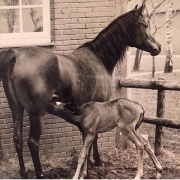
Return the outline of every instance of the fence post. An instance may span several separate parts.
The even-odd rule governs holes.
[[[1,162],[4,158],[2,145],[1,136],[1,129],[0,132],[0,164]]]
[[[130,60],[130,52],[129,49],[126,53],[125,57],[123,61],[124,62],[120,64],[120,62],[118,65],[121,70],[119,73],[119,71],[116,67],[115,74],[115,98],[126,98],[131,99],[131,89],[127,88],[119,87],[119,80],[121,79],[125,79],[130,78],[131,71]],[[128,142],[129,142],[127,137],[123,134],[122,135],[121,131],[119,127],[116,127],[115,132],[115,147],[117,148],[121,147],[125,147],[126,149]]]
[[[120,68],[115,68],[114,75],[112,76],[114,76],[113,80],[114,78],[115,87],[114,91],[115,93],[114,97],[117,98],[121,97],[126,98],[130,98],[130,89],[124,88],[119,88],[119,79],[126,79],[130,76],[131,72],[130,59],[130,51],[128,50],[124,58],[123,63],[118,62],[118,67]],[[117,17],[122,14],[123,14],[129,10],[128,4],[129,2],[129,0],[116,0],[116,17]],[[120,128],[118,127],[116,127],[115,132],[115,144],[116,148],[118,148],[120,143],[121,148],[122,147],[126,146],[126,139],[127,139],[121,132]]]
[[[161,155],[163,151],[162,139],[163,137],[163,128],[162,126],[158,126],[157,124],[156,128],[155,137],[155,143],[154,152],[156,156]],[[163,118],[164,117],[165,103],[165,92],[164,90],[160,90],[159,88],[158,92],[157,105],[157,117]]]

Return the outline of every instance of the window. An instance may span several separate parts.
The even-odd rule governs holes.
[[[13,46],[36,45],[47,44],[51,42],[50,33],[50,0],[0,0],[0,47],[4,47],[8,46],[13,47]]]

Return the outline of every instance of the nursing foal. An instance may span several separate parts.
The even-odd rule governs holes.
[[[142,121],[144,116],[144,112],[143,107],[139,104],[133,101],[127,99],[123,99],[119,98],[121,99],[116,99],[111,101],[105,102],[99,103],[101,102],[93,102],[87,103],[80,107],[77,113],[66,113],[66,104],[62,110],[62,106],[55,106],[57,105],[51,107],[51,113],[53,112],[54,115],[60,115],[64,114],[65,119],[69,122],[74,124],[78,126],[81,131],[83,135],[83,146],[78,159],[78,165],[73,179],[78,179],[81,171],[81,178],[83,179],[87,174],[87,163],[88,153],[96,134],[105,132],[109,131],[117,126],[119,126],[121,130],[135,145],[137,150],[138,158],[138,171],[135,179],[140,179],[143,174],[143,152],[144,150],[148,153],[154,164],[156,168],[156,178],[160,178],[161,176],[162,167],[158,161],[152,150],[148,141],[143,138],[137,130],[140,125]]]

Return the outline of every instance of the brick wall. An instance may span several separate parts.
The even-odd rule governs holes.
[[[62,54],[68,54],[81,45],[87,41],[89,41],[92,39],[115,18],[115,12],[116,0],[51,0],[51,22],[52,40],[55,44],[55,51]],[[61,153],[62,156],[69,152],[73,149],[79,150],[81,148],[82,140],[81,135],[78,128],[66,122],[62,119],[46,114],[44,123],[43,132],[40,143],[40,154]],[[15,153],[13,138],[13,122],[11,114],[2,86],[1,85],[0,98],[0,158],[5,158],[11,156]],[[112,131],[107,133],[99,135],[98,143],[100,151],[104,151],[110,148],[114,145],[114,131]],[[24,149],[24,153],[26,156],[29,155],[29,150],[27,146],[27,141],[29,130],[29,123],[26,111],[24,114],[24,125],[23,131]]]
[[[55,15],[54,25],[55,31],[55,42],[56,46],[55,50],[63,54],[68,54],[79,46],[88,41],[92,39],[115,18],[115,0],[55,0],[56,4],[54,9]]]

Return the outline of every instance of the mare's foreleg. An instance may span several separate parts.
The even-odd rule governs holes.
[[[78,159],[78,165],[74,176],[73,179],[78,179],[79,177],[79,173],[80,175],[81,168],[85,162],[87,158],[89,149],[93,141],[94,137],[93,135],[88,134],[85,138],[83,146]]]
[[[97,142],[98,136],[98,134],[96,134],[94,139],[93,142],[93,158],[95,162],[94,164],[97,166],[100,166],[102,164],[98,150]]]
[[[44,177],[42,170],[42,169],[39,157],[39,143],[40,137],[42,130],[42,126],[43,116],[45,115],[40,115],[37,113],[29,113],[30,123],[30,132],[28,141],[28,145],[31,153],[32,158],[36,173],[36,177],[39,179],[43,179]]]

